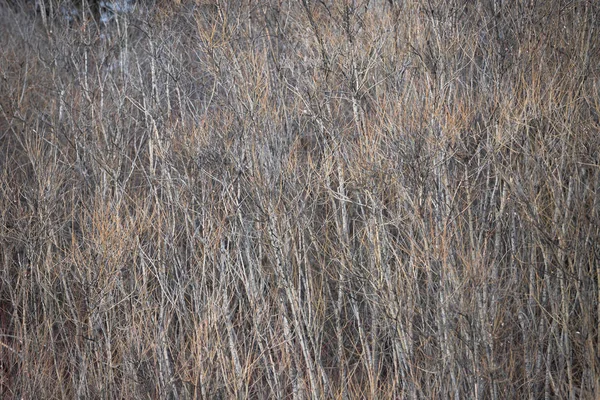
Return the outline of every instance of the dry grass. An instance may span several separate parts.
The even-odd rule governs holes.
[[[68,25],[50,15],[43,20],[0,1],[0,398],[316,398],[415,399],[598,398],[600,391],[600,34],[600,7],[593,1],[511,2],[485,1],[265,1],[188,1],[120,16],[107,29],[90,19]],[[45,0],[56,8],[61,0]]]

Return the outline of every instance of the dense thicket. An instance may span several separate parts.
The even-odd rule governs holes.
[[[82,19],[72,22],[16,11],[0,0],[0,381],[1,398],[406,398],[419,399],[598,398],[600,394],[600,81],[600,6],[595,1],[500,1],[267,0],[261,1],[197,1],[138,7],[105,25]]]

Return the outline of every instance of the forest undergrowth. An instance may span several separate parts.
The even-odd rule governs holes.
[[[67,0],[45,0],[47,14],[0,0],[0,397],[4,399],[144,399],[267,399],[598,399],[600,391],[600,4],[587,0],[525,1],[303,0],[139,2],[131,12],[104,23],[95,18],[86,0],[72,21],[60,16]]]

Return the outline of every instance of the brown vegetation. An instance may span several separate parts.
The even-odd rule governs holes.
[[[600,90],[600,7],[593,1],[308,1],[186,1],[160,10],[139,5],[135,13],[119,16],[110,27],[46,21],[12,9],[0,2],[0,398],[360,398],[419,399],[598,398],[600,394]]]

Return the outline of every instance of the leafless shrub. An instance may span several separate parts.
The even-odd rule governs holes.
[[[532,398],[597,398],[600,392],[599,334],[600,178],[598,5],[589,1],[521,2],[305,1],[194,1],[141,5],[104,25],[89,19],[65,24],[0,3],[0,262],[0,392],[3,398]],[[64,2],[47,0],[55,8]]]

